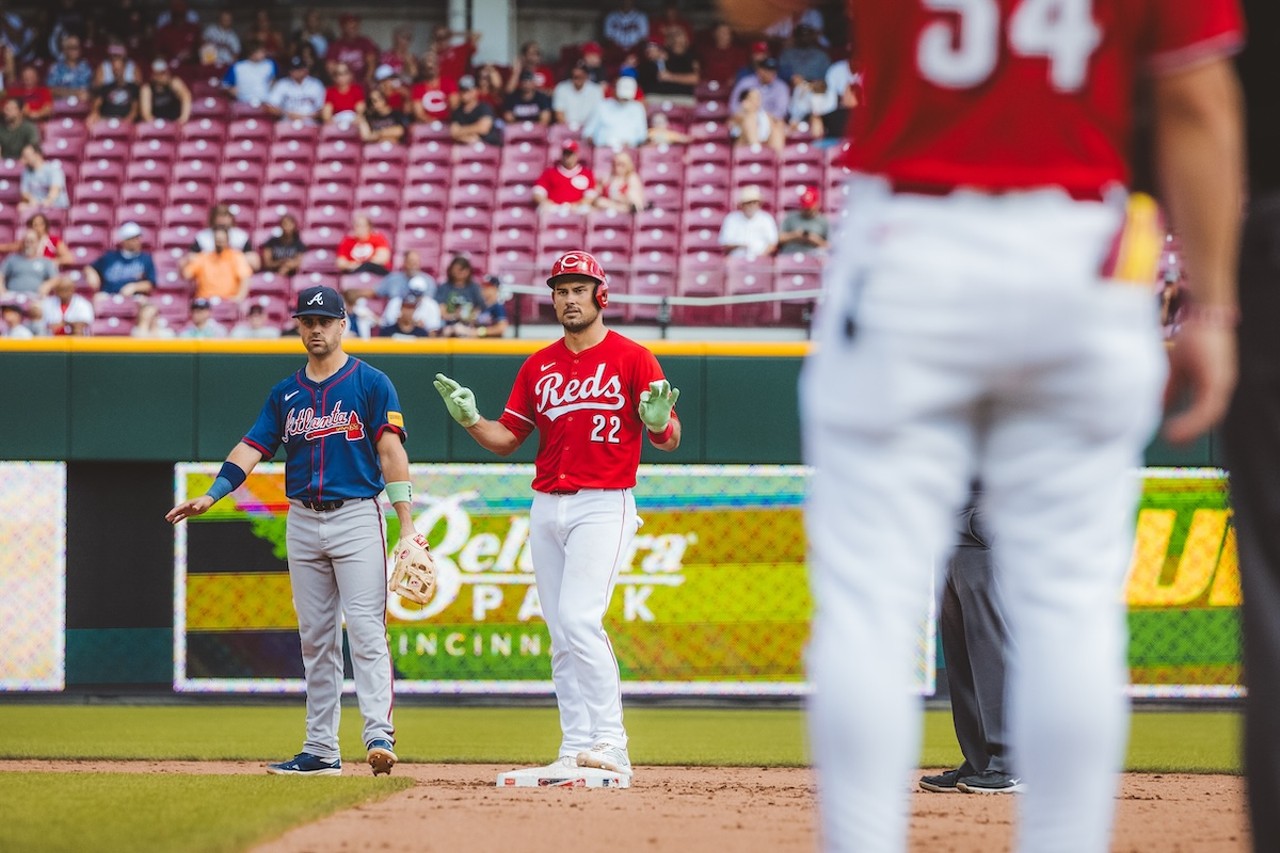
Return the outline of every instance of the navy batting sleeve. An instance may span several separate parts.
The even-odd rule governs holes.
[[[376,445],[384,431],[390,429],[397,433],[403,441],[408,437],[397,393],[390,379],[382,372],[374,372],[370,385],[368,394],[367,427]]]
[[[253,427],[243,438],[243,442],[259,451],[264,461],[273,458],[279,446],[283,432],[283,427],[280,416],[280,408],[277,401],[277,389],[273,389],[262,409]]]

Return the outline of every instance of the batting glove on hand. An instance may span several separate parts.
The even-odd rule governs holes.
[[[649,431],[656,433],[663,433],[669,424],[671,413],[680,393],[678,389],[672,387],[667,380],[658,380],[650,383],[648,390],[642,391],[639,397],[638,415]]]
[[[465,428],[475,425],[480,419],[475,400],[474,393],[454,380],[438,372],[433,385],[444,401],[447,408],[452,418]]]

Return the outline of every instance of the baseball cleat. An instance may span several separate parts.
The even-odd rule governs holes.
[[[367,763],[372,767],[374,775],[389,775],[393,766],[397,763],[398,758],[392,750],[392,745],[387,739],[375,739],[369,743],[367,750]]]
[[[268,764],[266,769],[269,774],[278,775],[335,776],[341,775],[341,762],[339,758],[329,762],[309,753],[303,752],[291,759],[283,762]]]
[[[936,775],[927,775],[920,778],[918,785],[923,790],[938,793],[955,793],[959,792],[957,785],[962,773],[963,768],[958,768]]]
[[[594,745],[591,749],[580,752],[577,757],[577,764],[582,767],[593,767],[630,776],[633,772],[626,748],[603,741]]]
[[[955,784],[958,790],[965,793],[993,793],[997,794],[1012,793],[1017,793],[1025,790],[1025,785],[1020,778],[1000,771],[989,770],[984,772],[963,777]]]

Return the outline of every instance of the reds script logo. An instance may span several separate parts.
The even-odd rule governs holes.
[[[329,414],[316,417],[313,409],[309,407],[296,412],[292,408],[286,419],[283,440],[286,444],[291,436],[301,436],[306,440],[320,439],[330,435],[345,433],[347,441],[362,440],[365,436],[364,426],[355,412],[346,412],[342,410],[342,401],[338,400]]]
[[[616,374],[605,380],[604,375],[605,365],[601,364],[596,369],[595,373],[583,380],[567,380],[559,373],[553,372],[541,376],[534,386],[537,397],[536,409],[553,421],[563,414],[584,410],[618,411],[625,407],[625,399],[622,393],[620,379]]]

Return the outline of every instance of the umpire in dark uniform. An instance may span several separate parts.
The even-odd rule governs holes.
[[[979,505],[979,490],[975,487],[970,502],[958,516],[959,540],[950,562],[941,603],[939,629],[950,691],[954,728],[965,762],[958,768],[936,775],[922,777],[919,784],[922,789],[942,793],[1010,793],[1022,790],[1022,781],[1012,773],[1008,762],[1005,711],[1005,664],[1009,631],[1000,605],[988,534],[983,527]]]
[[[1280,851],[1280,658],[1280,339],[1274,328],[1280,317],[1280,122],[1275,105],[1276,82],[1280,79],[1280,30],[1268,25],[1274,13],[1274,0],[1244,0],[1250,38],[1239,63],[1248,120],[1249,196],[1242,244],[1239,283],[1241,309],[1239,381],[1224,431],[1243,595],[1244,674],[1248,693],[1245,705],[1244,758],[1254,851]]]

